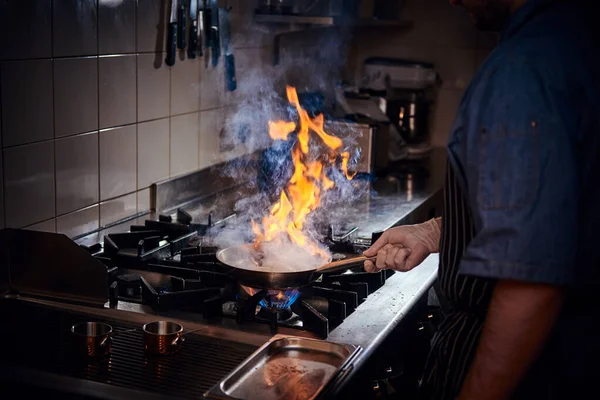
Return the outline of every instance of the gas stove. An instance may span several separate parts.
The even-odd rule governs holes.
[[[216,257],[217,248],[214,244],[214,227],[223,226],[236,218],[234,213],[216,222],[210,213],[204,219],[205,223],[199,223],[184,209],[177,209],[173,214],[161,215],[154,219],[146,219],[143,225],[131,225],[129,232],[108,234],[104,236],[104,246],[96,245],[86,249],[108,268],[109,306],[115,306],[119,302],[136,303],[151,307],[155,311],[182,311],[198,313],[207,321],[222,318],[234,319],[237,324],[268,324],[273,334],[281,327],[308,331],[324,339],[363,303],[369,295],[381,288],[394,272],[388,270],[373,274],[365,273],[360,262],[343,273],[325,274],[318,280],[307,286],[282,291],[247,287],[238,284],[229,273],[229,267],[219,263]],[[335,259],[357,256],[368,246],[353,239],[353,234],[358,227],[335,229],[332,225],[322,228],[322,242],[328,246]],[[372,240],[376,240],[379,234],[374,234]]]

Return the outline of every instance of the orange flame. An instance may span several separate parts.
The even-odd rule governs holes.
[[[282,190],[279,200],[271,207],[269,215],[264,217],[261,224],[251,221],[253,231],[256,236],[255,245],[264,242],[281,242],[287,239],[314,255],[327,256],[325,252],[316,241],[306,235],[304,231],[306,219],[310,213],[319,207],[322,194],[335,187],[335,183],[325,174],[327,167],[335,165],[337,161],[341,158],[341,169],[348,180],[352,179],[355,175],[348,172],[349,152],[338,152],[343,146],[342,140],[325,132],[324,127],[324,118],[322,114],[311,119],[306,111],[301,107],[295,88],[288,86],[286,89],[288,101],[295,106],[299,116],[299,124],[283,121],[269,122],[269,135],[274,140],[287,140],[292,132],[297,131],[297,142],[292,149],[292,159],[294,167],[293,175]],[[325,154],[309,154],[311,137],[310,132],[314,132],[325,146]],[[313,150],[324,147],[313,146]]]

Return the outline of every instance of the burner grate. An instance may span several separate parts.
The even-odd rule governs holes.
[[[204,392],[209,389],[235,368],[255,350],[255,346],[231,342],[220,339],[192,334],[187,336],[179,353],[168,357],[146,357],[143,348],[143,334],[141,330],[116,336],[113,340],[111,355],[102,359],[94,360],[83,358],[73,352],[70,327],[73,323],[88,320],[109,323],[115,332],[137,327],[130,324],[126,324],[101,318],[95,318],[62,310],[33,305],[17,301],[3,301],[0,307],[1,313],[9,318],[0,327],[0,340],[6,343],[15,343],[6,349],[2,361],[12,366],[36,370],[133,389],[158,393],[181,398],[201,398]]]

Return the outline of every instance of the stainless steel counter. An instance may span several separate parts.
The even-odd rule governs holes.
[[[373,232],[382,231],[397,225],[421,222],[434,216],[441,215],[442,192],[446,160],[445,149],[435,149],[426,163],[429,173],[428,177],[403,173],[396,176],[392,174],[373,183],[370,194],[339,210],[340,219],[353,226],[358,226],[357,238],[369,243]],[[328,341],[360,345],[364,350],[358,362],[366,360],[411,309],[420,298],[425,295],[437,277],[438,254],[429,256],[418,268],[406,273],[396,273],[377,291],[369,296],[367,301],[359,306],[343,323],[331,332]],[[272,334],[267,326],[259,324],[239,325],[234,320],[223,318],[219,321],[204,321],[201,315],[181,312],[160,313],[162,317],[173,319],[193,328],[200,326],[208,327],[202,334],[212,335],[259,345],[270,338]],[[211,211],[216,213],[216,218],[223,218],[233,206],[241,194],[238,189],[232,188],[186,205],[196,211],[195,218]],[[114,314],[125,311],[126,318],[132,320],[146,320],[148,316],[156,317],[157,313],[148,307],[135,304],[120,302],[114,309],[106,309],[100,312]],[[157,219],[157,214],[151,213],[81,239],[77,243],[89,244],[102,239],[104,233],[126,231],[131,224],[143,223],[144,219]],[[310,337],[314,337],[313,333],[282,327],[280,333]]]

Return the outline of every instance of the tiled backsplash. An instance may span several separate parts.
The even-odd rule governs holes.
[[[414,21],[414,27],[407,29],[376,29],[356,36],[353,59],[354,63],[355,79],[360,79],[364,60],[373,56],[409,59],[433,63],[443,82],[438,94],[432,116],[431,133],[431,143],[436,146],[445,146],[449,132],[463,92],[479,66],[497,43],[497,36],[494,34],[478,32],[469,16],[463,8],[451,6],[447,0],[408,0],[403,13],[403,18]]]
[[[173,68],[164,64],[165,34],[168,0],[5,0],[0,3],[0,92],[2,149],[0,163],[0,227],[16,227],[64,233],[73,237],[150,208],[148,187],[155,182],[212,165],[233,155],[219,152],[219,134],[228,111],[239,99],[239,95],[225,92],[222,63],[216,68],[205,66],[205,59],[181,59],[179,54]],[[247,42],[248,36],[240,32],[242,24],[233,23],[233,45],[237,53],[239,85],[243,87],[243,64],[266,62],[268,40]],[[245,2],[231,1],[234,22],[244,19],[238,7]]]

